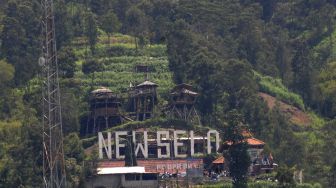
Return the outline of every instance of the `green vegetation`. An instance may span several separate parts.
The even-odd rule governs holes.
[[[95,49],[96,51],[94,56],[85,56],[86,49],[79,46],[73,45],[77,58],[78,56],[77,66],[74,78],[80,82],[82,90],[87,92],[91,89],[101,86],[107,87],[114,92],[121,94],[125,94],[126,89],[129,87],[130,83],[135,84],[145,80],[145,73],[136,73],[134,68],[138,65],[149,65],[154,71],[149,74],[149,79],[159,85],[158,92],[161,94],[167,93],[173,86],[171,75],[168,66],[168,61],[166,55],[166,47],[163,45],[153,45],[147,46],[140,50],[137,50],[127,35],[122,35],[118,34],[112,36],[110,40],[114,41],[110,45],[106,44],[107,37],[99,37],[99,42]],[[97,72],[94,77],[82,73],[81,68],[86,60],[84,59],[95,59],[93,60],[103,66],[93,72]],[[75,40],[74,44],[79,44],[80,38]]]
[[[336,121],[335,41],[336,34],[335,25],[336,3],[329,0],[238,1],[226,0],[138,0],[69,0],[65,1],[55,1],[56,33],[57,46],[59,53],[64,128],[67,170],[70,186],[79,188],[83,180],[85,168],[81,166],[84,160],[94,156],[83,156],[83,145],[88,148],[94,138],[81,139],[77,136],[82,118],[87,112],[89,91],[104,85],[124,98],[130,83],[135,84],[144,80],[144,74],[134,72],[134,66],[144,64],[154,67],[149,79],[159,84],[159,107],[165,106],[168,99],[167,93],[176,84],[185,82],[193,85],[199,94],[196,106],[201,116],[202,126],[228,131],[231,118],[227,114],[234,111],[242,117],[241,121],[254,135],[267,143],[267,152],[271,152],[279,166],[296,166],[296,170],[304,169],[305,182],[310,183],[319,183],[324,187],[334,187],[336,174],[334,157],[336,153]],[[41,16],[40,1],[34,0],[0,0],[0,187],[41,187],[41,136],[40,132],[41,104],[41,85],[42,81],[38,75],[40,69],[37,62],[41,52],[41,41],[40,21]],[[308,126],[298,126],[291,123],[283,112],[276,107],[270,111],[258,96],[258,92],[265,92],[308,113],[312,123]],[[162,119],[145,122],[135,122],[114,128],[129,128],[137,124],[149,126],[154,129],[166,124],[163,115],[158,111]],[[302,186],[313,187],[307,184]]]
[[[273,182],[261,181],[259,182],[249,183],[248,186],[250,188],[279,188],[278,184]],[[211,185],[207,185],[197,186],[200,188],[232,188],[232,185],[229,183],[218,183]],[[323,187],[319,184],[299,184],[292,186],[292,188],[319,188]]]
[[[274,78],[270,76],[264,76],[254,71],[254,74],[259,85],[261,93],[262,92],[264,92],[269,94],[277,98],[282,101],[286,102],[295,106],[303,110],[305,109],[304,103],[300,95],[297,94],[289,91],[287,87],[283,85],[282,80],[278,78],[279,79]]]

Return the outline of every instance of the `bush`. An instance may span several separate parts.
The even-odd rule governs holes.
[[[259,181],[261,182],[257,182],[249,183],[248,186],[250,188],[280,188],[278,184],[274,182],[264,181]],[[205,185],[199,187],[206,188],[232,188],[232,187],[231,183],[217,183],[215,184]],[[293,188],[321,188],[323,187],[319,184],[317,183],[315,184],[299,184],[294,186]]]
[[[90,147],[97,143],[97,137],[90,137],[92,138],[83,139],[81,140],[83,145],[84,150],[85,149]]]
[[[138,56],[143,55],[138,51],[136,51],[136,50],[132,48],[128,48],[120,45],[115,45],[117,46],[112,46],[112,47],[106,50],[106,54],[104,55],[109,56],[115,56],[113,57],[120,56]]]
[[[299,95],[291,92],[284,86],[281,80],[282,79],[278,79],[268,76],[264,76],[258,73],[259,72],[254,72],[255,77],[258,82],[260,89],[260,91],[267,93],[279,99],[297,107],[303,110],[305,109],[303,100],[302,99]]]
[[[167,56],[167,49],[165,45],[150,45],[148,46],[143,49],[144,53],[145,54],[151,57],[163,57]]]
[[[278,186],[276,183],[272,182],[264,181],[259,182],[249,183],[248,187],[251,188],[277,188]]]
[[[322,188],[322,187],[319,183],[311,184],[306,183],[302,184],[299,184],[295,187],[300,188]]]

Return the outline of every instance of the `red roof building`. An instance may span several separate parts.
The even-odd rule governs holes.
[[[247,131],[243,133],[243,134],[245,138],[244,140],[248,145],[249,147],[248,152],[250,156],[251,160],[250,173],[252,175],[256,175],[261,173],[270,172],[277,166],[274,162],[273,164],[273,158],[271,154],[267,155],[263,155],[263,149],[266,143],[258,139],[254,138],[250,132]],[[212,162],[212,163],[217,172],[220,167],[223,170],[228,168],[225,164],[225,159],[222,155]],[[227,150],[231,145],[232,147],[232,142],[225,142],[219,147],[219,152],[222,153]]]

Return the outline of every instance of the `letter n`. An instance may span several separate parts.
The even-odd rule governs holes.
[[[112,159],[112,153],[111,138],[111,134],[112,133],[108,132],[108,136],[107,141],[108,139],[108,143],[107,146],[104,138],[102,132],[99,132],[98,135],[99,151],[99,159],[103,159],[103,149],[104,149],[106,154],[108,158],[108,159]]]

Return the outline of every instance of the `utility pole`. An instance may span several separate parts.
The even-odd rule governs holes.
[[[59,81],[58,72],[57,54],[56,45],[53,0],[41,0],[41,4],[43,12],[42,22],[43,50],[42,48],[43,54],[39,60],[39,64],[42,68],[42,73],[43,85],[42,89],[43,101],[43,115],[42,119],[43,123],[43,182],[45,188],[66,188],[66,177],[64,159],[63,145],[62,122],[60,99]]]

